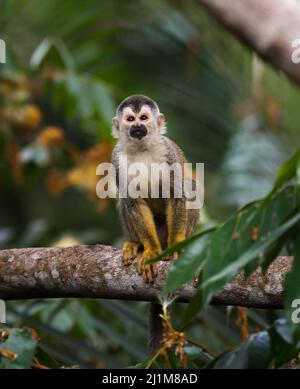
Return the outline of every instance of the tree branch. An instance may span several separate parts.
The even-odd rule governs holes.
[[[5,300],[39,298],[70,297],[93,298],[105,298],[152,301],[156,299],[157,293],[161,290],[166,274],[170,265],[167,261],[158,263],[159,275],[153,284],[145,284],[141,276],[137,275],[136,260],[132,265],[127,267],[122,264],[120,251],[110,246],[100,245],[94,246],[78,246],[62,248],[27,248],[4,250],[0,250],[0,298]],[[246,282],[240,273],[233,282],[226,285],[213,299],[214,304],[272,308],[282,308],[282,299],[285,274],[290,270],[292,257],[277,257],[263,277],[259,269]],[[189,284],[178,291],[178,301],[187,302],[193,296],[195,289],[194,284]]]
[[[292,53],[295,48],[292,47],[292,42],[296,39],[300,39],[300,8],[298,0],[230,0],[198,0],[199,3],[221,24],[235,35],[240,40],[253,50],[263,59],[268,62],[274,67],[282,71],[292,80],[300,85],[300,64],[293,63],[291,59]]]

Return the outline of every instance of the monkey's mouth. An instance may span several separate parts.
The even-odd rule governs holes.
[[[146,127],[143,125],[139,125],[141,126],[132,126],[130,129],[129,133],[130,137],[136,139],[140,140],[146,136],[148,132]]]

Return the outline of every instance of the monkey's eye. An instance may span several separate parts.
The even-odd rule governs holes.
[[[127,121],[131,121],[129,122],[134,121],[134,116],[128,116],[127,119]]]
[[[141,121],[142,119],[143,121],[148,119],[149,118],[145,115],[142,115],[141,117]]]

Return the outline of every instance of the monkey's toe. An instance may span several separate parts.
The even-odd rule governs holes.
[[[125,265],[130,265],[137,255],[140,244],[136,242],[130,241],[126,241],[123,246],[122,251],[122,260]]]
[[[153,283],[157,275],[157,270],[156,265],[152,264],[151,265],[145,264],[147,265],[144,265],[142,270],[139,271],[139,274],[142,275],[143,278],[145,283]]]
[[[147,283],[153,283],[155,278],[158,274],[156,265],[154,264],[146,264],[146,261],[151,258],[155,256],[155,254],[149,253],[145,250],[142,256],[139,260],[137,270],[138,268],[138,273],[142,276],[146,284]]]
[[[157,274],[157,270],[156,265],[152,264],[154,265],[146,265],[145,267],[142,275],[145,282],[146,283],[153,283],[155,278],[156,278]]]

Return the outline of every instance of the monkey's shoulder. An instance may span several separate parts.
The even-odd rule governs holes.
[[[180,147],[172,140],[169,138],[165,136],[164,135],[163,140],[168,150],[168,162],[171,163],[178,162],[182,164],[186,162],[187,162],[184,154]]]
[[[117,142],[114,147],[112,151],[112,159],[111,159],[113,164],[115,164],[118,158],[118,156],[121,150],[120,144],[121,143]]]

